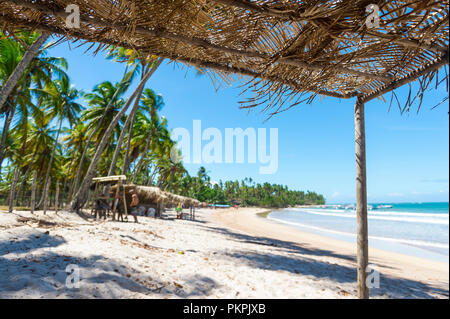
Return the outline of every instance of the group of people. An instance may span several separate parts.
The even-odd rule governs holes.
[[[109,201],[109,197],[105,194],[103,194],[97,198],[96,202],[95,213],[95,219],[98,215],[101,219],[103,216],[106,220],[106,214],[111,208]],[[138,223],[138,218],[137,220],[138,212],[139,199],[137,195],[133,190],[130,190],[131,198],[130,209],[130,213],[133,217],[135,223]],[[120,196],[117,200],[116,207],[121,218],[123,222],[122,212],[124,211],[124,204],[123,200]]]
[[[111,210],[111,206],[109,202],[110,196],[109,198],[106,194],[102,194],[101,196],[97,198],[96,202],[95,213],[95,218],[97,218],[97,214],[100,218],[103,217],[106,219],[106,213]],[[133,216],[135,224],[139,222],[137,217],[139,213],[138,207],[139,205],[139,198],[137,194],[132,190],[128,191],[131,194],[130,213]],[[120,218],[123,220],[122,214],[124,210],[124,203],[122,197],[116,198],[117,202],[116,207]],[[177,214],[177,219],[182,219],[183,215],[183,204],[179,203],[175,210]]]

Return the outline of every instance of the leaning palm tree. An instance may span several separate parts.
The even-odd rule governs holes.
[[[89,135],[79,162],[77,173],[68,196],[68,203],[72,200],[73,193],[78,189],[80,180],[82,175],[82,168],[85,163],[85,159],[92,141],[94,138],[98,144],[99,143],[107,130],[109,125],[124,104],[124,102],[121,97],[127,90],[133,78],[134,70],[128,71],[127,68],[121,81],[115,85],[108,81],[106,81],[94,87],[93,93],[86,94],[85,98],[91,108],[84,113],[82,119],[88,123],[87,128],[89,132]],[[117,134],[120,134],[120,127],[115,128]]]
[[[143,93],[141,100],[140,108],[137,112],[136,119],[132,129],[136,132],[135,136],[129,137],[129,145],[127,148],[129,154],[126,161],[124,159],[124,166],[121,174],[126,174],[131,163],[135,161],[138,154],[140,154],[139,148],[141,145],[145,145],[141,158],[138,163],[135,171],[133,175],[133,181],[139,172],[147,153],[150,149],[152,141],[156,141],[158,138],[157,134],[167,128],[167,120],[159,118],[157,114],[164,106],[164,101],[161,95],[157,95],[153,90],[146,88]]]
[[[49,37],[49,33],[42,33],[28,48],[24,53],[22,58],[8,78],[4,83],[0,91],[0,112],[3,112],[4,105],[12,91],[13,91],[19,81],[26,72],[25,72],[33,59],[38,53],[42,45],[46,42]]]
[[[8,105],[4,108],[6,114],[5,123],[0,144],[0,170],[4,157],[5,142],[12,119],[16,115],[18,116],[16,128],[20,127],[25,130],[28,126],[27,123],[29,118],[29,114],[35,107],[32,102],[32,97],[29,89],[33,86],[40,88],[51,83],[55,79],[61,80],[66,78],[67,63],[65,59],[54,57],[46,57],[46,45],[32,58],[27,67],[27,72],[19,79],[14,88],[9,94],[7,98]],[[17,40],[5,37],[0,40],[0,82],[6,83],[17,69],[23,58],[26,53],[25,44],[31,45],[35,42],[38,35],[35,33],[23,32],[17,35]],[[22,146],[26,138],[26,134],[22,134]],[[22,147],[22,156],[24,155]]]
[[[101,140],[97,147],[84,179],[81,184],[71,204],[73,210],[78,211],[84,205],[87,200],[88,190],[93,178],[99,161],[103,152],[114,129],[121,119],[125,114],[132,102],[137,98],[138,92],[142,91],[146,83],[155,70],[151,70],[146,73],[133,93],[129,98],[118,114],[114,118],[110,123]]]
[[[125,62],[129,65],[133,65],[135,70],[141,69],[141,80],[149,73],[149,77],[154,73],[164,60],[163,58],[159,58],[155,56],[141,56],[138,52],[131,50],[120,48],[112,49],[110,54],[117,62]],[[145,82],[144,85],[140,90],[136,92],[136,97],[135,102],[126,120],[122,131],[119,137],[109,171],[107,175],[113,175],[115,171],[118,159],[126,131],[129,130],[128,135],[128,141],[125,153],[122,174],[125,174],[128,167],[130,144],[133,133],[133,125],[137,111],[139,107],[139,103],[145,86]]]

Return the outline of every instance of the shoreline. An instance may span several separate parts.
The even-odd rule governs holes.
[[[417,246],[413,244],[408,244],[408,240],[397,239],[393,238],[386,238],[369,235],[369,246],[384,251],[397,253],[403,255],[420,258],[433,261],[442,262],[449,264],[448,246],[446,247],[438,247],[441,249],[446,249],[447,254]],[[347,233],[335,230],[324,229],[319,226],[305,225],[293,222],[286,221],[279,218],[271,217],[270,215],[273,211],[262,213],[257,215],[261,217],[278,224],[286,225],[292,229],[311,234],[315,234],[334,240],[352,243],[356,242],[356,234],[352,233]]]
[[[351,267],[356,267],[356,244],[341,240],[338,240],[322,235],[306,232],[270,219],[263,216],[271,213],[264,209],[256,208],[244,209],[240,212],[226,211],[218,212],[213,215],[211,220],[217,223],[236,230],[242,231],[254,236],[262,236],[278,240],[283,240],[291,242],[303,247],[323,250],[330,253],[330,256],[321,256],[321,260],[332,263],[337,263]],[[441,289],[449,291],[449,270],[448,263],[423,258],[394,252],[377,248],[369,247],[369,264],[375,264],[378,268],[382,278],[383,276],[416,281]]]

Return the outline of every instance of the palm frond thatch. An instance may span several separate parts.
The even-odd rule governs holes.
[[[402,85],[422,77],[418,95],[421,99],[425,90],[433,81],[442,82],[437,73],[439,68],[448,63],[449,1],[415,0],[384,1],[378,0],[355,0],[351,1],[313,0],[173,0],[169,1],[99,0],[3,0],[0,4],[0,27],[12,33],[19,28],[39,30],[89,42],[101,43],[95,50],[102,50],[111,45],[134,49],[143,54],[156,55],[197,67],[210,74],[213,79],[230,83],[237,78],[243,83],[244,89],[253,91],[253,96],[243,101],[243,107],[253,107],[264,104],[266,109],[276,113],[303,102],[311,102],[318,94],[346,99],[357,96],[366,101],[378,97]],[[66,24],[66,7],[69,3],[79,5],[81,16],[81,28],[69,28]],[[380,7],[380,28],[369,28],[366,23],[368,16],[366,9],[371,3]]]

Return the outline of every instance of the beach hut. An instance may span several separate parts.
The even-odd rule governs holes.
[[[170,1],[58,0],[35,1],[27,0],[1,0],[0,5],[0,25],[13,33],[17,28],[39,30],[47,34],[57,34],[68,38],[100,43],[99,50],[111,45],[128,48],[197,67],[215,79],[230,83],[237,78],[241,80],[245,89],[254,90],[254,95],[243,103],[244,109],[264,104],[264,109],[274,115],[304,102],[309,103],[319,95],[345,99],[355,98],[354,117],[355,125],[357,241],[358,294],[360,298],[369,298],[369,292],[366,282],[368,259],[367,199],[364,106],[370,101],[416,80],[421,82],[401,105],[397,96],[393,92],[390,98],[404,110],[409,110],[415,101],[421,101],[431,85],[449,77],[438,70],[448,63],[449,10],[447,1],[377,1],[373,4],[365,0],[341,1],[317,1],[225,0],[211,0],[207,1],[179,0]],[[75,4],[79,10],[78,25],[66,20],[73,12],[65,9]],[[169,201],[178,199],[170,194]]]
[[[186,208],[190,209],[189,215],[191,219],[195,219],[195,207],[200,207],[200,201],[192,198],[186,197],[161,190],[160,188],[153,186],[143,186],[131,184],[132,185],[119,185],[117,184],[111,187],[110,192],[111,194],[115,194],[120,187],[123,191],[123,194],[128,211],[130,209],[129,205],[131,202],[131,189],[138,196],[140,205],[144,206],[147,208],[151,207],[156,210],[155,217],[160,216],[161,212],[164,208],[166,206],[176,207],[178,204],[182,204]]]
[[[124,204],[125,212],[126,216],[128,211],[127,209],[125,193],[120,189],[123,189],[123,186],[127,179],[126,175],[118,175],[114,176],[98,177],[92,179],[92,184],[91,186],[94,190],[92,204],[91,209],[96,210],[96,200],[105,195],[113,199],[113,203],[112,212],[113,220],[115,220],[115,215],[118,207],[119,199],[123,200]],[[103,186],[106,188],[112,186],[110,185],[114,185],[110,189],[108,194],[104,194],[101,196],[99,196],[100,187]],[[101,199],[105,200],[105,198],[101,198]]]

